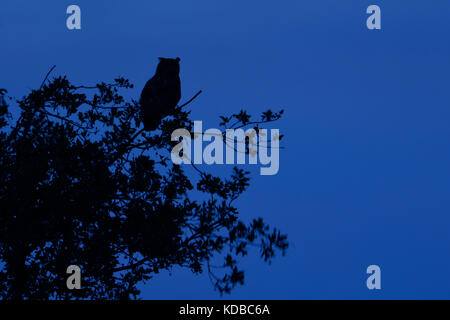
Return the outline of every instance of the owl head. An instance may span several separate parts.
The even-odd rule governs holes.
[[[167,74],[174,74],[178,75],[180,70],[179,61],[181,60],[178,57],[174,59],[170,58],[167,58],[159,57],[159,63],[157,68],[157,72],[159,72]]]

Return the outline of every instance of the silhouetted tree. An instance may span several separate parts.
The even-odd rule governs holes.
[[[233,201],[241,195],[249,184],[248,173],[235,167],[231,178],[216,177],[197,169],[190,178],[184,172],[185,167],[175,165],[170,161],[171,133],[176,128],[191,128],[189,113],[180,106],[176,108],[171,116],[162,121],[159,130],[151,132],[140,130],[141,122],[138,102],[125,100],[122,92],[133,87],[125,78],[116,78],[112,84],[102,83],[92,86],[79,86],[71,84],[66,77],[57,77],[48,82],[48,73],[41,86],[15,102],[20,110],[20,116],[15,120],[9,115],[5,90],[0,91],[0,263],[0,296],[5,299],[85,299],[107,299],[136,298],[140,293],[136,286],[141,282],[148,280],[161,271],[177,266],[188,268],[195,273],[207,272],[219,292],[228,292],[237,284],[243,284],[244,274],[237,266],[237,257],[246,255],[249,244],[259,246],[262,258],[269,262],[278,248],[284,253],[288,245],[286,236],[257,219],[247,225],[240,221]],[[66,286],[66,268],[71,264],[80,265],[82,272],[82,289],[69,291]],[[222,116],[224,125],[234,118],[235,124],[246,125],[277,120],[281,114],[266,112],[261,121],[252,122],[245,111],[227,118]],[[210,262],[218,256],[226,258],[222,270],[213,268]]]

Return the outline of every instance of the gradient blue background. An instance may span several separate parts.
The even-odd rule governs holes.
[[[57,64],[56,74],[66,74],[73,82],[86,84],[110,80],[119,75],[129,77],[136,86],[134,93],[136,97],[147,79],[153,75],[158,56],[181,57],[183,101],[188,100],[199,88],[205,92],[190,106],[194,120],[203,120],[204,128],[215,127],[219,115],[238,111],[244,107],[254,114],[269,107],[276,109],[285,106],[286,116],[275,125],[286,135],[280,155],[280,170],[277,176],[259,176],[257,168],[246,166],[254,172],[252,186],[237,203],[245,220],[258,216],[289,234],[291,246],[285,257],[276,259],[270,267],[259,260],[257,250],[241,261],[247,271],[245,286],[236,288],[228,298],[276,299],[359,298],[367,299],[450,298],[450,234],[450,148],[450,41],[449,0],[421,1],[306,0],[278,1],[170,1],[166,0],[140,1],[96,0],[58,1],[2,0],[0,4],[0,86],[8,89],[11,95],[20,97],[30,89],[38,87],[51,65]],[[144,299],[171,299],[221,298],[213,289],[206,274],[196,276],[177,268],[159,275],[142,287]],[[82,31],[70,31],[65,28],[66,9],[69,4],[78,4],[82,11]],[[366,287],[366,267],[375,263],[382,268],[382,291],[369,291]],[[382,31],[369,31],[365,26],[367,6],[378,4],[382,11]]]

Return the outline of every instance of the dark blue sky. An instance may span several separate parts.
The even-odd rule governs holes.
[[[181,57],[182,100],[186,100],[201,89],[205,92],[190,106],[194,120],[202,120],[205,128],[215,127],[219,115],[238,111],[244,107],[254,114],[266,109],[284,107],[287,115],[275,125],[285,137],[280,155],[280,170],[277,176],[260,176],[255,168],[251,187],[237,203],[245,220],[258,216],[289,234],[291,245],[286,257],[276,259],[270,267],[261,262],[256,251],[241,262],[247,271],[245,286],[237,288],[228,298],[280,299],[359,298],[450,298],[450,234],[450,125],[450,40],[450,2],[446,0],[424,1],[303,0],[281,1],[170,1],[166,0],[138,1],[99,0],[56,1],[2,0],[0,7],[0,86],[8,89],[10,94],[19,97],[39,85],[51,65],[57,64],[56,73],[65,74],[74,82],[86,84],[110,80],[119,75],[130,78],[136,86],[136,98],[148,78],[153,75],[159,56]],[[175,268],[171,274],[163,273],[142,287],[144,298],[218,298],[206,275],[197,276]],[[66,7],[71,4],[80,5],[82,12],[82,31],[66,30]],[[366,287],[366,267],[372,264],[380,265],[382,274],[382,291],[369,291]],[[366,8],[372,4],[380,5],[382,12],[382,31],[369,31],[366,27]]]

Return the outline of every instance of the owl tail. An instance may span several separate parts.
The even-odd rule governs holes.
[[[146,117],[144,117],[144,121],[143,122],[144,126],[144,130],[148,131],[152,131],[156,130],[159,126],[161,121],[162,120],[157,117],[153,116],[152,117],[148,116]]]

